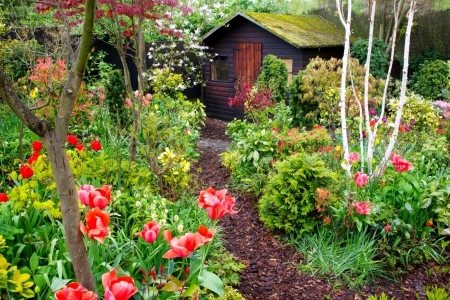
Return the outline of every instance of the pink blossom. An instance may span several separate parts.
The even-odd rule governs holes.
[[[368,176],[368,175],[361,172],[357,172],[354,177],[356,184],[358,187],[362,187],[366,185],[367,184]]]
[[[353,152],[349,154],[349,158],[348,158],[350,163],[354,163],[358,162],[359,158],[359,157],[358,153],[354,152]]]

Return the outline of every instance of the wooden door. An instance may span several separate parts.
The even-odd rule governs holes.
[[[234,60],[234,81],[241,79],[245,81],[250,84],[255,83],[257,78],[259,74],[262,63],[261,44],[259,43],[235,43]]]

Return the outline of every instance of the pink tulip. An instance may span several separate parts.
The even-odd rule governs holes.
[[[110,200],[111,194],[111,186],[104,185],[102,188],[95,188],[91,185],[82,185],[78,192],[78,196],[80,200],[83,204],[92,208],[99,207],[97,208],[104,209],[108,205]]]
[[[358,187],[362,187],[366,185],[367,184],[368,176],[368,175],[361,172],[357,172],[354,177],[356,184]]]
[[[94,208],[89,210],[85,218],[87,227],[82,223],[80,223],[80,231],[84,234],[88,234],[88,239],[95,239],[103,244],[104,239],[109,233],[110,231],[108,227],[110,219],[109,213],[105,212],[98,208]]]
[[[64,287],[62,288],[64,289],[58,290],[55,294],[55,296],[57,300],[93,300],[97,299],[97,295],[92,292],[93,291],[88,291],[87,289],[76,282],[73,282]]]
[[[199,207],[206,209],[208,214],[209,218],[214,219],[218,219],[222,218],[226,214],[235,214],[238,212],[232,210],[235,203],[235,198],[230,196],[226,195],[226,189],[221,190],[217,191],[210,186],[206,191],[201,191],[200,196],[198,202]]]
[[[360,214],[361,215],[368,215],[371,213],[370,208],[370,204],[366,202],[360,202],[353,204],[353,206],[354,210],[355,208],[356,213]]]
[[[210,242],[213,238],[216,232],[215,228],[213,228],[210,230],[208,230],[208,228],[202,225],[200,225],[198,229],[198,233],[203,237],[204,244],[206,244]]]
[[[385,227],[385,230],[387,234],[391,229],[391,227],[390,223],[387,223]]]
[[[124,276],[116,277],[116,270],[112,269],[109,273],[102,274],[102,283],[105,290],[104,296],[105,300],[127,300],[131,298],[138,290],[135,286],[134,281],[130,276]]]
[[[168,252],[163,255],[163,258],[174,258],[178,257],[185,258],[189,256],[194,250],[204,244],[204,240],[201,234],[197,232],[198,233],[187,233],[180,238],[172,238],[172,233],[168,230],[164,230],[164,237],[169,243],[172,248]]]
[[[348,158],[350,163],[354,163],[358,162],[359,158],[359,157],[358,153],[354,152],[353,152],[349,154],[349,158]]]
[[[156,221],[150,221],[152,222],[147,222],[144,226],[144,230],[140,232],[138,232],[134,235],[140,236],[146,241],[149,243],[153,243],[157,238],[159,233],[160,227],[161,226],[157,225]]]

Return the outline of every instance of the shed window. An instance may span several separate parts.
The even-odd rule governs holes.
[[[212,59],[211,64],[211,78],[212,80],[223,81],[228,81],[228,57],[226,56],[216,56]]]
[[[288,80],[287,84],[289,85],[292,81],[293,71],[293,59],[291,58],[281,58],[284,63],[286,64],[288,71]]]

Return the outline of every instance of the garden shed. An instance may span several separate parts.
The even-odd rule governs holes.
[[[289,83],[293,75],[297,75],[299,71],[305,68],[311,59],[318,56],[327,59],[332,57],[341,58],[343,54],[345,37],[345,30],[319,16],[313,15],[298,16],[250,12],[239,12],[231,17],[222,25],[218,26],[203,36],[203,43],[208,46],[213,57],[204,64],[204,77],[206,84],[204,91],[204,99],[208,116],[225,120],[231,120],[244,117],[242,109],[228,106],[228,98],[235,95],[234,84],[239,77],[251,82],[255,82],[259,74],[264,57],[270,54],[274,55],[286,62],[289,72]]]

